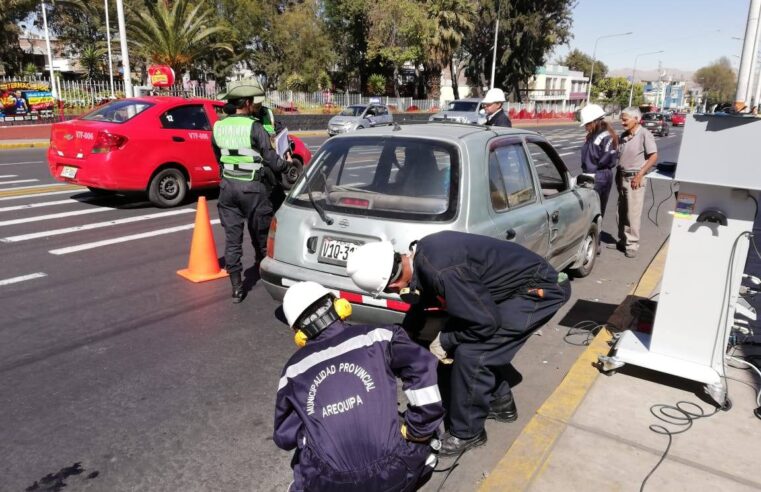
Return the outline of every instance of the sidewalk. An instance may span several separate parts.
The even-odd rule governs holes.
[[[631,366],[625,366],[610,377],[600,374],[595,365],[598,355],[607,355],[611,337],[607,330],[602,330],[579,358],[560,385],[539,409],[505,455],[483,483],[480,491],[573,491],[608,490],[637,491],[666,451],[670,437],[650,431],[650,426],[661,425],[673,432],[680,432],[686,427],[659,421],[650,411],[653,405],[676,405],[679,401],[695,403],[708,415],[714,411],[700,384]],[[742,491],[761,490],[761,474],[758,470],[759,444],[761,440],[761,421],[754,416],[757,389],[761,383],[754,372],[727,367],[729,393],[733,406],[729,411],[694,420],[690,429],[674,436],[666,458],[647,480],[644,490],[655,491]],[[619,326],[628,313],[634,296],[650,297],[657,292],[665,261],[667,244],[657,255],[633,292],[611,318]],[[692,405],[679,404],[682,409],[695,413],[701,412]]]

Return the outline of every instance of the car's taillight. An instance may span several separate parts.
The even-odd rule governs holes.
[[[100,131],[97,136],[92,149],[92,153],[97,154],[102,153],[106,153],[117,150],[123,147],[127,140],[125,136],[114,134],[104,131]]]
[[[368,209],[370,204],[369,200],[364,199],[352,198],[341,198],[338,204],[352,207],[363,208]]]
[[[270,226],[268,233],[266,245],[267,253],[267,257],[274,258],[275,237],[277,230],[277,219],[273,217]]]

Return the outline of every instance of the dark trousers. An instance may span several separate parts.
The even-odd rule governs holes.
[[[545,291],[543,297],[526,293],[521,293],[499,304],[502,326],[490,339],[476,343],[463,343],[457,346],[454,352],[450,386],[450,407],[448,411],[451,434],[463,439],[474,437],[483,430],[492,400],[509,395],[511,390],[506,378],[506,367],[535,330],[545,324],[570,297],[570,285],[567,281],[562,284],[537,285]]]
[[[247,182],[228,179],[223,179],[220,184],[220,193],[218,201],[218,210],[221,223],[225,231],[225,260],[226,270],[230,273],[242,271],[242,250],[244,225],[248,227],[257,262],[263,260],[266,255],[266,245],[268,232],[273,215],[273,209],[269,196],[269,190],[261,182]]]
[[[601,210],[601,214],[604,216],[608,201],[615,177],[615,169],[600,169],[595,172],[595,183],[594,188],[598,195],[600,200]]]

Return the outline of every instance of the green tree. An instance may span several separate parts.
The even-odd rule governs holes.
[[[385,93],[386,85],[386,80],[384,76],[379,74],[373,74],[368,77],[367,87],[368,85],[368,90],[371,95],[382,95]]]
[[[574,0],[482,0],[477,4],[476,15],[477,22],[476,27],[465,39],[463,46],[470,56],[466,72],[471,81],[479,87],[489,86],[495,23],[498,11],[500,19],[497,52],[495,87],[501,87],[513,93],[517,99],[521,100],[521,90],[535,73],[536,67],[544,64],[546,55],[554,46],[567,42],[571,35],[570,30],[572,21],[571,8],[574,4]]]
[[[631,86],[627,78],[623,77],[614,77],[600,79],[598,83],[592,90],[593,95],[593,99],[597,99],[602,102],[622,108],[626,108],[628,104],[629,93]],[[640,96],[641,94],[641,84],[640,87]]]
[[[736,75],[728,58],[723,57],[715,62],[696,71],[692,79],[702,87],[705,100],[708,105],[718,104],[731,103],[736,89]]]
[[[473,2],[468,0],[431,0],[428,4],[428,14],[433,22],[433,37],[427,44],[425,68],[426,69],[428,97],[438,98],[440,94],[440,73],[443,68],[449,66],[452,79],[455,100],[458,98],[457,77],[457,62],[453,59],[460,48],[466,35],[473,31],[474,25],[475,6]]]
[[[368,58],[368,35],[370,23],[368,13],[371,4],[371,0],[323,0],[322,5],[323,9],[322,13],[333,41],[334,49],[338,56],[336,61],[339,69],[337,82],[346,89],[353,88],[362,89],[367,82],[368,77],[382,68],[379,64],[371,62]]]
[[[233,54],[232,45],[226,42],[212,40],[212,36],[226,34],[227,28],[218,23],[216,12],[202,3],[189,0],[176,0],[171,3],[167,0],[157,0],[143,10],[133,11],[127,29],[132,55],[145,61],[168,65],[173,68],[178,76],[185,70],[190,69],[194,62],[213,52],[223,51]]]
[[[1,8],[0,6],[0,67],[8,76],[13,76],[21,72],[24,62],[24,54],[20,47],[18,38],[21,32],[18,24],[32,13],[35,8],[39,9],[39,2],[32,0],[4,0]]]
[[[561,62],[563,65],[567,66],[572,70],[583,72],[586,76],[589,76],[591,72],[592,62],[592,57],[584,53],[577,49],[573,49]],[[592,83],[594,86],[601,80],[607,77],[608,69],[607,65],[598,60],[596,60],[594,64],[594,71]]]
[[[79,55],[79,64],[85,69],[88,79],[92,80],[102,77],[104,73],[104,57],[106,53],[106,49],[95,45],[96,44],[89,44],[81,48]]]

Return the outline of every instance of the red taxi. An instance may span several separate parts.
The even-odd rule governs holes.
[[[685,124],[686,119],[686,115],[683,113],[673,113],[671,116],[671,120],[672,126],[684,126]]]
[[[221,101],[161,96],[117,100],[74,120],[53,124],[48,155],[48,165],[52,176],[57,180],[87,186],[92,192],[123,191],[145,191],[152,203],[160,207],[172,207],[182,203],[189,189],[211,188],[219,185],[219,170],[211,145],[213,125],[223,113]],[[301,140],[290,135],[294,159],[302,168],[311,158],[311,153]],[[294,182],[298,175],[283,176],[285,186]]]

